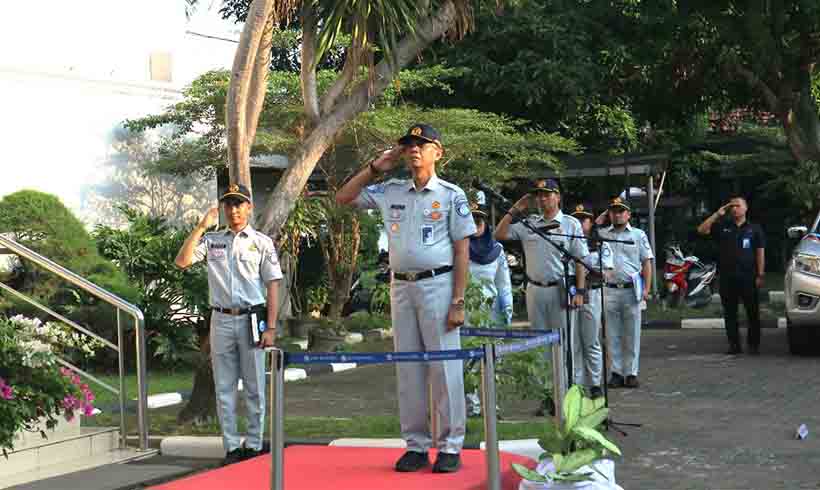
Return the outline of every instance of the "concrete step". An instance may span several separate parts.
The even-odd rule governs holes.
[[[81,427],[77,425],[77,433],[67,428],[69,434],[61,437],[50,437],[46,439],[42,439],[39,434],[25,434],[25,445],[8,454],[8,459],[4,459],[0,464],[0,479],[5,485],[7,480],[19,476],[26,478],[25,474],[34,474],[47,467],[65,465],[70,467],[83,461],[100,457],[110,463],[110,455],[118,449],[119,443],[119,430],[115,428]],[[35,480],[40,477],[28,477]]]
[[[0,490],[21,485],[25,488],[38,485],[40,481],[81,471],[88,470],[115,463],[125,463],[155,456],[159,452],[155,450],[141,452],[133,448],[113,449],[102,453],[89,455],[62,462],[42,465],[23,471],[17,472],[7,475],[1,473],[8,464],[17,465],[10,460],[0,464]],[[46,488],[62,488],[57,481],[45,482]],[[88,485],[83,488],[91,488],[93,485]]]

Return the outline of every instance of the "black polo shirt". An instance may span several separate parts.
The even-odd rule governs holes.
[[[737,277],[750,278],[756,276],[756,249],[765,248],[765,236],[762,229],[759,225],[747,221],[738,227],[732,219],[725,219],[712,224],[710,234],[718,243],[720,248],[719,271],[725,275],[733,275]]]

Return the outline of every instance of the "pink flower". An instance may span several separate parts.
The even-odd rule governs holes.
[[[2,398],[6,400],[10,400],[14,399],[13,388],[9,385],[2,383],[2,386],[0,386],[0,398]]]
[[[73,374],[71,377],[71,380],[74,385],[79,385],[81,384],[81,380],[80,378],[77,374]]]
[[[68,410],[64,413],[64,417],[67,422],[71,422],[74,418],[74,415],[72,411]]]
[[[89,417],[93,415],[94,407],[89,403],[90,404],[86,404],[83,408],[83,412],[86,417]]]
[[[64,376],[66,377],[70,377],[72,375],[72,371],[69,369],[65,367],[61,367],[60,369],[60,373]]]
[[[69,395],[63,398],[63,407],[66,411],[70,411],[76,408],[80,408],[80,401],[74,395]]]

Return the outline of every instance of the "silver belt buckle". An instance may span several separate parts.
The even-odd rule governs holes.
[[[418,273],[414,272],[409,272],[405,274],[408,280],[411,281],[416,281],[416,279],[418,275]]]

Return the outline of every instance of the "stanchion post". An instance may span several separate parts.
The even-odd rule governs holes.
[[[283,490],[284,480],[284,464],[283,460],[284,442],[284,358],[283,351],[275,348],[270,350],[271,360],[270,402],[271,406],[270,422],[271,470],[271,490]]]
[[[552,344],[552,362],[553,384],[553,396],[555,416],[556,423],[561,427],[562,421],[562,411],[563,401],[566,393],[567,385],[565,381],[566,370],[564,368],[564,344],[566,335],[562,328],[559,342]]]
[[[430,433],[433,441],[438,440],[439,426],[439,418],[437,398],[434,393],[432,381],[428,380],[428,403],[430,419]]]
[[[499,448],[497,432],[497,400],[495,380],[495,351],[494,344],[488,342],[484,347],[484,355],[482,363],[482,382],[485,435],[485,450],[487,466],[487,490],[501,490]]]

